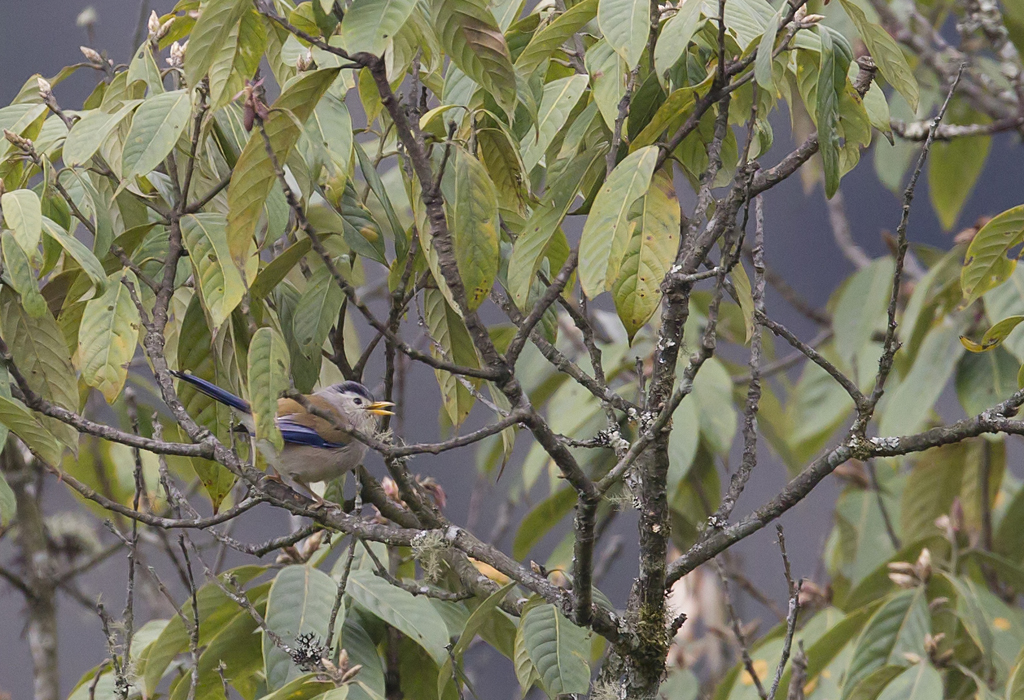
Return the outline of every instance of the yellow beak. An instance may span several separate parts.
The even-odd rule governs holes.
[[[395,405],[393,402],[385,401],[376,401],[369,405],[366,410],[375,415],[383,416],[390,415],[394,415],[394,411],[387,410]]]

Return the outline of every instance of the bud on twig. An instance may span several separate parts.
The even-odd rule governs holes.
[[[150,41],[158,39],[158,35],[161,28],[159,17],[155,11],[152,11],[148,20],[147,27]]]
[[[103,57],[93,49],[85,46],[80,46],[80,50],[86,59],[95,65],[102,66],[104,65]]]
[[[40,76],[41,77],[37,77],[37,82],[39,89],[41,98],[45,101],[52,97],[52,86],[48,81]]]
[[[170,54],[166,61],[169,66],[173,68],[178,68],[182,67],[187,44],[183,45],[176,41],[172,43],[170,50]]]

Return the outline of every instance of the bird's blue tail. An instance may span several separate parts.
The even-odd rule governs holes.
[[[176,377],[194,386],[197,390],[215,400],[232,408],[247,414],[251,413],[250,404],[239,397],[211,383],[192,374],[171,370],[171,373]]]

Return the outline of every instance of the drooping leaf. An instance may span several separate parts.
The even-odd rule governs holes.
[[[81,329],[79,333],[79,352],[83,382],[99,390],[110,404],[118,397],[127,379],[128,366],[134,356],[138,342],[141,318],[127,285],[131,284],[137,296],[140,292],[140,285],[134,273],[127,269],[109,276],[105,294],[87,302],[83,313]]]
[[[919,90],[917,81],[901,49],[894,39],[881,26],[869,22],[863,10],[850,0],[841,0],[841,4],[861,35],[881,74],[907,101],[913,110],[918,110]]]
[[[670,174],[663,170],[657,173],[647,194],[637,203],[640,210],[635,220],[636,225],[624,256],[618,278],[611,288],[617,312],[625,327],[630,341],[658,308],[661,298],[660,285],[677,254],[680,223],[680,211]]]
[[[381,57],[389,43],[411,14],[416,4],[415,0],[357,0],[346,10],[342,24],[342,31],[346,39],[346,47],[349,53],[367,52]]]
[[[232,30],[243,14],[251,5],[244,0],[207,0],[202,4],[200,13],[190,34],[184,62],[185,81],[188,85],[195,86],[210,70],[221,49],[227,42]]]
[[[293,319],[293,331],[300,350],[307,357],[319,355],[331,329],[337,322],[344,297],[344,291],[337,285],[327,266],[322,266],[314,272],[300,298]]]
[[[667,76],[669,71],[683,55],[702,20],[701,15],[702,2],[687,2],[682,4],[680,11],[667,21],[661,31],[656,44],[654,59],[659,81],[664,85],[667,84]]]
[[[116,127],[141,104],[143,100],[129,100],[115,112],[109,113],[97,109],[89,112],[74,124],[66,138],[62,152],[62,156],[66,165],[71,166],[87,164],[112,131]]]
[[[773,75],[773,55],[779,25],[782,19],[785,8],[780,8],[767,26],[758,47],[758,52],[755,61],[755,79],[759,85],[772,94],[776,93]]]
[[[38,196],[33,190],[19,189],[3,193],[0,197],[0,209],[2,209],[4,220],[8,228],[13,229],[15,239],[23,250],[31,256],[41,242],[42,224],[42,217],[41,204]]]
[[[286,342],[277,331],[269,327],[262,327],[254,334],[249,346],[248,359],[248,383],[257,439],[267,439],[279,450],[283,447],[283,442],[275,421],[278,397],[290,387],[289,351]]]
[[[223,214],[216,213],[189,214],[181,219],[182,237],[193,265],[206,308],[215,327],[220,327],[245,296],[245,284],[232,256],[228,245],[227,222]]]
[[[587,49],[585,57],[585,66],[591,78],[593,98],[609,130],[613,130],[618,114],[618,105],[625,91],[629,71],[626,70],[625,63],[605,39],[601,39]]]
[[[0,291],[0,328],[16,365],[25,377],[31,389],[39,395],[68,410],[77,411],[79,407],[76,376],[69,356],[66,342],[59,326],[44,304],[42,315],[34,317],[27,313],[12,290],[5,286]],[[52,418],[41,418],[40,422],[62,443],[77,452],[78,434],[74,429]]]
[[[983,170],[991,148],[992,139],[987,135],[934,142],[928,158],[929,197],[943,227],[947,232],[955,225],[965,203],[972,192]],[[986,119],[980,114],[952,105],[949,123],[985,123]]]
[[[397,629],[417,643],[440,665],[449,656],[446,647],[448,641],[445,623],[426,597],[416,597],[407,592],[388,583],[369,570],[351,571],[347,592],[361,606],[380,619]]]
[[[0,422],[25,442],[27,446],[49,465],[54,466],[59,465],[63,448],[54,436],[34,418],[22,404],[14,399],[0,396]],[[13,494],[8,496],[3,492],[10,487],[4,482],[0,489],[0,509],[4,509],[3,518],[5,524],[13,514]],[[12,499],[5,509],[4,501],[8,497]]]
[[[516,102],[516,81],[508,46],[485,0],[432,0],[432,5],[434,25],[446,53],[460,70],[488,91],[502,107],[509,111]]]
[[[145,100],[135,113],[130,130],[125,140],[122,159],[122,171],[124,179],[129,180],[136,176],[146,175],[160,165],[171,151],[188,124],[191,111],[191,102],[188,90],[178,90],[156,95]]]
[[[107,277],[100,262],[92,252],[76,238],[68,233],[65,229],[45,215],[42,219],[42,228],[44,233],[59,244],[63,248],[65,253],[77,262],[96,287],[98,292],[102,292],[107,282]]]
[[[978,231],[968,248],[961,276],[961,285],[964,296],[963,305],[967,305],[978,299],[981,295],[1005,281],[1012,273],[1016,265],[1016,259],[1007,258],[1007,253],[1024,240],[1024,204],[1003,212],[992,219]]]
[[[48,313],[45,300],[39,292],[39,284],[27,253],[20,245],[11,231],[3,229],[2,236],[2,249],[5,272],[9,282],[21,297],[21,303],[29,314],[34,317],[40,317]]]
[[[540,203],[527,220],[515,243],[508,268],[508,289],[518,308],[524,309],[534,275],[541,263],[544,251],[556,230],[569,210],[588,171],[603,160],[603,150],[593,149],[575,157],[561,172],[545,193]]]
[[[519,560],[525,559],[534,545],[538,542],[571,511],[576,503],[576,494],[571,488],[562,488],[539,503],[523,518],[516,533],[513,545],[513,557]]]
[[[580,281],[585,294],[592,298],[609,288],[617,277],[631,232],[628,217],[630,209],[634,202],[648,191],[659,151],[658,147],[650,146],[632,153],[620,162],[608,177],[598,194],[585,224],[580,242]]]
[[[898,592],[887,600],[868,622],[856,645],[843,687],[843,699],[848,698],[859,683],[877,669],[889,664],[904,666],[909,664],[903,652],[917,652],[923,648],[924,636],[930,629],[929,614],[923,589],[913,589]]]
[[[542,604],[529,609],[523,616],[520,623],[525,647],[539,674],[545,690],[552,695],[568,693],[587,693],[590,685],[589,644],[587,631],[572,624],[557,609],[554,605]]]
[[[460,662],[464,654],[478,633],[483,633],[482,629],[493,616],[503,614],[500,610],[499,606],[511,589],[515,586],[515,582],[510,582],[487,597],[470,615],[463,626],[457,642],[453,646],[449,657],[442,665],[439,672],[437,681],[438,697],[444,697],[446,690],[452,679],[452,660]]]
[[[424,298],[424,314],[430,336],[436,345],[432,348],[435,354],[463,366],[477,367],[478,362],[472,341],[460,317],[448,303],[440,291],[427,289]],[[469,413],[475,401],[475,397],[457,377],[444,370],[435,370],[435,375],[440,386],[444,408],[453,425],[459,426]]]
[[[470,309],[475,309],[487,299],[497,273],[500,258],[499,247],[497,195],[486,170],[480,162],[468,152],[460,150],[456,158],[455,196],[452,232],[456,260],[466,293],[466,301]]]
[[[639,62],[647,43],[651,23],[651,12],[650,3],[645,0],[599,0],[597,15],[599,26],[607,41],[623,59],[631,71]]]
[[[543,63],[550,56],[579,30],[596,16],[599,0],[583,0],[570,8],[534,35],[527,46],[515,60],[515,69],[521,75],[529,78]]]
[[[309,565],[294,565],[283,568],[275,579],[270,589],[265,619],[268,627],[281,637],[283,642],[294,648],[296,638],[301,634],[313,634],[322,642],[326,641],[330,617],[337,592],[337,585],[329,575]],[[268,688],[275,690],[300,677],[303,673],[286,653],[275,645],[271,638],[263,634],[263,653]]]
[[[818,132],[819,151],[824,167],[826,197],[830,198],[838,190],[840,175],[839,155],[840,145],[837,124],[839,117],[839,92],[843,83],[837,84],[837,79],[845,81],[845,69],[841,70],[838,65],[837,54],[830,31],[825,27],[820,27],[821,49],[817,84],[815,113]]]
[[[963,445],[948,445],[919,455],[902,491],[900,509],[900,535],[908,543],[939,533],[935,523],[936,518],[949,512],[954,499],[960,492],[963,476],[965,457]]]
[[[276,183],[277,177],[261,133],[255,127],[234,168],[228,190],[227,238],[231,256],[239,267],[244,267],[253,236],[265,203]],[[277,162],[284,165],[302,133],[301,125],[307,121],[324,93],[338,75],[340,68],[326,68],[305,73],[286,86],[272,106],[264,127]]]
[[[544,92],[538,111],[538,119],[536,131],[531,129],[520,143],[525,172],[529,173],[543,158],[547,149],[563,126],[588,84],[588,78],[584,75],[575,75],[552,81],[544,85]]]

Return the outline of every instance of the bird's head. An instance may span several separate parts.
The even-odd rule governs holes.
[[[394,404],[388,401],[377,401],[369,390],[363,385],[354,381],[345,381],[331,386],[327,389],[336,395],[336,399],[343,413],[354,416],[377,416],[394,415],[390,409]]]

